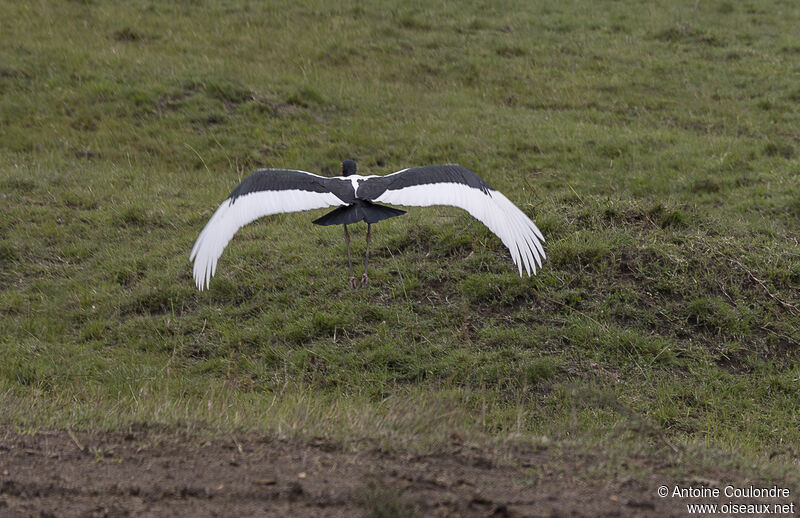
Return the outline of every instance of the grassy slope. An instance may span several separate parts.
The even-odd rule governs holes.
[[[392,444],[432,444],[456,430],[479,437],[540,436],[586,444],[622,442],[627,449],[670,452],[666,444],[793,463],[799,456],[800,208],[798,83],[800,11],[790,2],[574,2],[554,7],[550,1],[425,7],[304,3],[209,2],[64,2],[55,4],[2,1],[0,27],[0,183],[4,208],[0,213],[0,385],[3,421],[29,427],[115,428],[139,421],[222,429],[257,428],[273,432],[378,437]],[[456,161],[477,171],[535,219],[547,237],[548,262],[539,276],[520,280],[497,238],[456,209],[419,210],[376,227],[370,288],[353,293],[346,289],[345,255],[339,229],[309,226],[318,213],[271,217],[242,230],[225,253],[210,292],[198,293],[191,282],[187,251],[212,211],[239,179],[258,166],[293,167],[332,174],[344,157],[356,157],[363,172],[386,172],[410,165]],[[354,238],[356,255],[363,253],[363,229]]]

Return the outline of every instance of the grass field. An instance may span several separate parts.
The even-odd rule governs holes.
[[[371,3],[354,2],[140,1],[1,2],[0,39],[0,422],[22,429],[116,430],[139,424],[174,427],[212,435],[244,430],[303,439],[320,436],[346,444],[373,439],[386,448],[429,450],[456,434],[485,445],[525,440],[548,448],[594,452],[600,476],[637,475],[633,456],[665,460],[678,478],[696,466],[727,464],[756,476],[797,482],[800,433],[800,36],[800,9],[790,1],[549,2]],[[545,234],[548,260],[538,276],[520,279],[506,249],[484,226],[456,208],[418,209],[375,226],[369,288],[349,291],[341,229],[309,225],[325,211],[269,217],[242,229],[227,248],[208,292],[196,291],[188,251],[212,212],[242,178],[258,167],[290,167],[334,176],[344,158],[356,158],[361,172],[381,174],[414,165],[455,162],[474,170],[531,216]],[[365,229],[355,228],[355,257],[363,257]]]

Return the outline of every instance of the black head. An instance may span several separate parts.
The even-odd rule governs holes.
[[[349,159],[342,162],[342,176],[348,176],[356,173],[357,169],[356,162]]]

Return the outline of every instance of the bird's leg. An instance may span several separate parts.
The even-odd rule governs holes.
[[[368,283],[369,278],[367,273],[369,254],[369,246],[371,238],[371,226],[368,222],[368,230],[366,236],[366,247],[365,264],[365,268],[364,273],[361,280],[362,287],[366,287]]]
[[[355,278],[353,272],[353,268],[351,259],[350,242],[350,235],[345,224],[344,227],[345,240],[347,248],[347,254],[349,270],[349,284],[352,289],[356,289],[356,283]]]

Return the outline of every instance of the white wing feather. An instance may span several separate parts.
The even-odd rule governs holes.
[[[347,204],[331,193],[324,193],[293,189],[291,190],[265,191],[256,191],[237,197],[233,203],[227,198],[217,209],[197,239],[190,254],[190,260],[194,260],[193,271],[195,283],[201,291],[208,286],[210,279],[215,273],[217,262],[228,243],[240,228],[261,217],[273,214],[308,210]]]
[[[536,274],[537,266],[541,268],[542,262],[546,257],[542,244],[545,240],[538,228],[526,215],[500,192],[490,189],[487,194],[480,190],[463,184],[450,182],[408,186],[396,190],[389,189],[379,196],[374,201],[398,205],[422,206],[441,205],[448,205],[462,208],[489,228],[493,233],[497,235],[509,250],[521,276],[524,268],[528,275]]]

